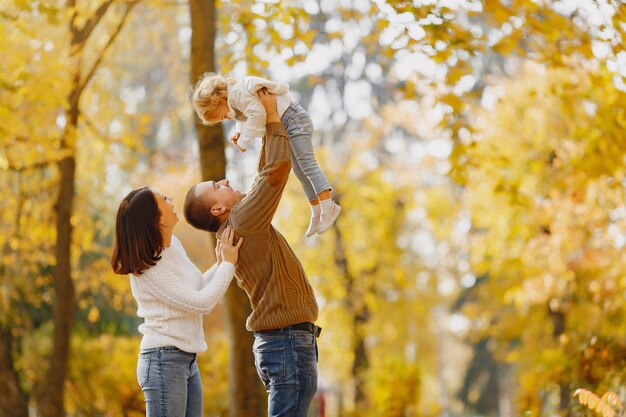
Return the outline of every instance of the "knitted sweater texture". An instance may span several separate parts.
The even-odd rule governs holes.
[[[314,322],[318,316],[318,306],[311,286],[300,262],[283,236],[271,224],[272,220],[282,196],[291,169],[289,137],[281,123],[268,123],[266,129],[257,174],[250,191],[242,201],[233,207],[228,219],[218,230],[217,235],[220,239],[226,225],[235,229],[235,241],[244,236],[244,243],[240,250],[235,272],[236,281],[249,297],[252,310],[245,327],[250,331],[277,329],[300,322]]]
[[[147,349],[166,346],[174,346],[186,352],[197,353],[205,351],[207,347],[204,337],[202,315],[209,313],[222,298],[234,275],[235,266],[227,261],[214,266],[203,274],[197,268],[188,258],[181,243],[176,237],[172,236],[170,246],[164,249],[157,264],[144,271],[140,276],[130,275],[130,281],[132,293],[138,304],[137,315],[144,318],[144,323],[138,327],[143,336],[140,349]]]

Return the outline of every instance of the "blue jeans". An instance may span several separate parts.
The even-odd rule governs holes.
[[[195,354],[182,351],[175,347],[170,346],[143,350],[140,352],[137,365],[137,379],[145,397],[147,417],[201,417],[203,408],[202,385]]]
[[[291,103],[287,110],[283,113],[281,120],[290,138],[292,166],[292,170],[300,182],[308,200],[310,201],[316,199],[319,193],[332,188],[323,172],[319,166],[315,158],[312,141],[313,125],[310,116],[301,106],[296,103]]]
[[[310,405],[317,389],[317,365],[318,355],[316,339],[312,333],[302,330],[278,329],[280,330],[254,332],[255,339],[253,349],[257,372],[265,386],[268,393],[268,417],[306,417]]]

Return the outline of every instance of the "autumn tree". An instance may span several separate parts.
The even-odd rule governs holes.
[[[495,111],[481,112],[470,154],[466,199],[472,214],[472,239],[469,248],[475,274],[489,277],[475,286],[476,299],[464,308],[477,325],[477,333],[494,339],[498,360],[519,364],[520,405],[539,414],[538,392],[555,388],[560,412],[568,413],[573,384],[604,385],[615,379],[623,380],[621,346],[622,301],[620,296],[624,266],[620,251],[624,222],[620,211],[623,204],[622,157],[626,148],[621,124],[625,94],[615,87],[612,75],[606,71],[592,67],[576,70],[549,70],[539,65],[528,65],[517,79],[506,82]]]
[[[39,176],[47,184],[42,188],[48,194],[54,186],[58,187],[54,209],[55,230],[47,235],[47,239],[56,239],[54,249],[42,247],[45,260],[41,265],[55,265],[42,275],[52,274],[53,305],[52,312],[54,327],[50,352],[45,373],[44,389],[35,389],[40,411],[45,416],[60,416],[64,414],[64,390],[70,354],[70,339],[74,318],[75,289],[71,273],[73,260],[72,251],[73,229],[76,219],[73,208],[76,174],[76,151],[79,141],[79,124],[81,120],[81,98],[121,30],[135,2],[115,4],[111,1],[78,4],[70,1],[62,6],[46,4],[33,5],[17,2],[6,9],[2,17],[11,23],[5,31],[16,39],[23,39],[26,46],[23,52],[19,51],[20,45],[12,45],[16,52],[5,63],[9,70],[7,74],[16,74],[18,78],[6,77],[3,101],[3,110],[13,109],[13,115],[21,114],[22,118],[5,130],[3,169],[10,172],[36,173],[43,168]],[[26,213],[20,207],[18,199],[16,231],[14,249],[22,249],[20,226],[24,223],[19,216]],[[39,39],[42,27],[51,27],[47,38]],[[36,49],[34,55],[28,56],[29,49]],[[54,252],[53,263],[49,256],[50,251]],[[10,290],[9,299],[16,293]]]
[[[225,297],[226,301],[228,328],[230,336],[229,351],[229,381],[230,415],[234,417],[256,416],[264,413],[266,401],[260,384],[256,384],[257,377],[252,352],[253,334],[246,330],[246,320],[252,309],[245,293],[234,284],[229,289]],[[214,0],[189,0],[192,33],[191,40],[191,85],[195,84],[205,72],[216,72],[215,48],[217,31],[218,13]],[[198,118],[194,117],[200,153],[201,176],[203,180],[218,180],[226,177],[226,163],[224,145],[224,134],[221,125],[204,126]],[[215,240],[213,235],[211,241],[214,246]]]
[[[73,0],[68,0],[65,11],[69,16],[68,26],[69,34],[69,53],[71,85],[64,110],[65,126],[59,138],[59,191],[56,204],[56,235],[55,256],[56,260],[53,283],[55,295],[53,306],[54,328],[52,350],[46,377],[46,386],[39,407],[43,416],[60,417],[64,416],[64,386],[70,353],[70,337],[74,315],[74,285],[71,273],[72,217],[73,203],[75,192],[75,156],[78,139],[78,128],[81,111],[80,102],[82,95],[109,48],[118,36],[135,2],[129,2],[122,5],[123,9],[120,16],[116,17],[117,23],[112,29],[100,49],[100,53],[85,64],[85,47],[113,2],[108,0],[96,5],[79,5]]]

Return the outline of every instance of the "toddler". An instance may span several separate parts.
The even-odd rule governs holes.
[[[257,96],[257,92],[263,88],[276,96],[278,114],[289,135],[291,148],[292,168],[302,186],[311,206],[311,219],[305,235],[309,237],[316,233],[321,234],[330,228],[341,211],[341,207],[333,201],[330,195],[331,187],[316,161],[312,144],[313,125],[309,115],[300,105],[294,102],[287,83],[277,83],[260,77],[246,76],[239,80],[214,73],[205,73],[194,88],[192,101],[195,111],[204,124],[211,125],[227,119],[234,119],[236,123],[236,133],[230,139],[243,153],[254,138],[262,138],[265,133],[266,114],[263,106]]]

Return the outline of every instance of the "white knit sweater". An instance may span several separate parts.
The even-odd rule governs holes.
[[[205,351],[207,347],[204,337],[202,315],[210,312],[225,293],[234,275],[235,268],[233,264],[224,261],[219,266],[216,264],[203,274],[196,267],[188,258],[179,240],[173,235],[170,246],[164,249],[158,262],[138,276],[130,275],[130,281],[132,293],[138,304],[137,315],[144,318],[144,323],[139,326],[139,330],[143,335],[141,349],[169,346],[174,346],[186,352],[195,353]]]

